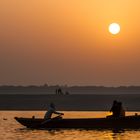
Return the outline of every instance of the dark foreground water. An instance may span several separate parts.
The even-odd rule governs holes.
[[[16,122],[14,119],[15,116],[30,117],[34,115],[36,116],[34,117],[43,117],[44,113],[45,112],[35,111],[0,111],[0,140],[129,140],[139,140],[140,138],[140,130],[122,130],[118,131],[112,130],[79,130],[75,129],[67,130],[55,130],[51,131],[43,130],[34,130],[28,129]],[[104,117],[109,114],[107,113],[109,112],[64,112],[66,118],[72,118],[77,117],[75,118],[90,117]],[[127,115],[130,114],[135,114],[132,112],[128,112]],[[139,114],[140,114],[140,112],[136,112]]]

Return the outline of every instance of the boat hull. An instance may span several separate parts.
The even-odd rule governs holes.
[[[116,129],[130,128],[135,129],[140,128],[140,116],[126,116],[128,117],[112,118],[86,118],[78,119],[80,118],[70,119],[55,119],[44,121],[44,119],[26,118],[21,118],[15,117],[16,120],[21,124],[27,127],[28,128],[32,128],[43,129],[41,128],[49,129],[66,128],[76,128],[93,129],[107,129],[111,128]]]

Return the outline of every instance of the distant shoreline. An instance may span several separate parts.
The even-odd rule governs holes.
[[[140,94],[119,94],[109,95],[111,94],[106,95],[102,94],[104,95],[85,94],[81,94],[61,95],[54,95],[50,94],[48,95],[36,94],[32,95],[22,94],[0,94],[0,110],[7,110],[12,111],[10,110],[17,111],[21,110],[28,111],[40,111],[38,110],[43,111],[47,110],[47,108],[50,102],[52,102],[56,104],[57,110],[66,111],[109,111],[111,107],[113,100],[117,100],[122,102],[124,107],[126,111],[140,111]]]
[[[111,95],[118,94],[140,94],[140,86],[122,86],[114,87],[96,86],[66,86],[68,85],[62,86],[57,85],[51,86],[47,86],[49,85],[45,84],[41,86],[32,85],[26,86],[20,86],[6,85],[0,86],[0,94],[33,94],[31,95],[38,94],[64,94],[98,94],[113,94]],[[61,92],[58,92],[59,91]]]

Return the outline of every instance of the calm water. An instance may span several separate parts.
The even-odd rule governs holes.
[[[123,130],[119,131],[107,130],[74,130],[76,129],[68,130],[56,130],[52,131],[42,130],[34,130],[28,129],[16,122],[14,119],[15,116],[29,117],[34,115],[37,117],[43,117],[44,113],[45,112],[35,111],[30,111],[32,112],[26,111],[0,111],[0,140],[46,140],[129,140],[136,140],[140,139],[140,130]],[[64,112],[66,118],[71,118],[78,117],[76,118],[87,117],[103,117],[107,115],[109,113],[105,112]],[[131,112],[130,112],[126,114],[135,114]],[[140,114],[140,112],[137,113]]]

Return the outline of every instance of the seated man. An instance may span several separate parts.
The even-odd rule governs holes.
[[[125,117],[125,111],[122,105],[122,102],[118,102],[118,107],[119,113],[119,117]]]
[[[113,102],[113,104],[111,108],[110,112],[112,112],[112,115],[109,117],[117,117],[118,115],[118,103],[115,99]]]
[[[118,101],[114,100],[112,107],[110,111],[110,112],[114,113],[110,116],[106,116],[109,117],[125,117],[125,111],[122,106],[122,103],[120,102],[116,102]]]
[[[56,113],[55,105],[52,103],[51,103],[48,110],[45,114],[44,119],[51,119],[53,112],[54,114],[65,115],[63,113],[57,112]]]

